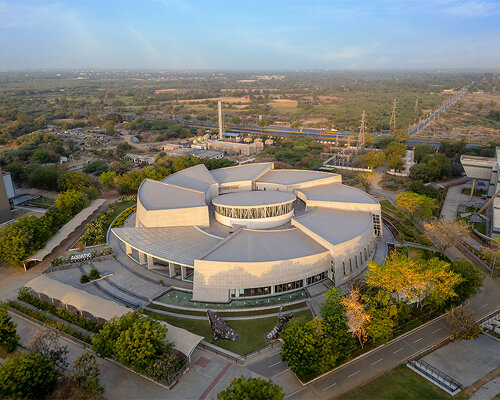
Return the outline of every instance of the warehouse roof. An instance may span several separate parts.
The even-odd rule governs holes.
[[[189,168],[184,169],[164,178],[161,182],[181,187],[203,192],[206,192],[211,185],[217,183],[203,163]]]
[[[266,262],[300,258],[322,253],[329,250],[326,249],[297,228],[293,228],[282,230],[258,230],[242,229],[237,231],[230,236],[202,258],[203,260],[225,262]]]
[[[370,213],[363,211],[348,211],[320,207],[313,209],[310,213],[292,219],[292,225],[300,224],[304,227],[333,245],[336,245],[352,239],[362,234],[368,229],[372,230],[372,218]]]
[[[243,192],[236,192],[215,197],[211,202],[215,205],[229,206],[236,207],[246,207],[270,205],[290,202],[295,200],[296,196],[288,192],[272,191],[247,191]]]
[[[141,184],[138,191],[138,197],[142,205],[149,210],[156,210],[182,208],[205,206],[205,193],[199,191],[181,187],[149,179],[145,179]]]
[[[210,171],[215,180],[220,183],[236,182],[241,181],[256,180],[263,174],[269,170],[273,168],[273,163],[257,163],[253,164],[248,164],[237,166],[217,169]]]
[[[194,260],[202,257],[215,246],[221,242],[222,238],[209,234],[193,226],[182,226],[178,227],[164,227],[142,228],[131,227],[119,228],[113,228],[112,231],[120,240],[128,244],[132,247],[161,260],[189,266],[194,266]]]

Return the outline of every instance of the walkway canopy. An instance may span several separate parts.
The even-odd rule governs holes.
[[[66,239],[72,233],[96,211],[103,205],[106,200],[104,199],[97,199],[92,202],[90,206],[86,208],[79,213],[60,229],[56,235],[50,239],[44,248],[40,250],[34,255],[26,260],[24,262],[35,261],[41,261]]]
[[[70,305],[81,311],[85,311],[96,317],[108,320],[116,316],[121,316],[133,311],[132,310],[109,300],[91,294],[84,291],[50,278],[47,274],[43,274],[26,283],[26,286],[38,293],[44,294],[50,298],[55,299],[66,305]],[[166,337],[168,341],[174,343],[174,348],[189,357],[203,337],[192,333],[184,329],[176,327],[167,323],[160,321],[168,330]]]

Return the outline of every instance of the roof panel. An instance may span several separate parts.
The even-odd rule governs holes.
[[[295,170],[285,169],[277,170],[271,170],[259,178],[258,177],[257,182],[266,182],[279,184],[286,185],[290,185],[297,184],[310,181],[324,179],[339,175],[326,172],[305,170]]]
[[[149,210],[156,210],[167,209],[184,208],[202,206],[206,205],[205,202],[205,196],[203,192],[176,186],[158,181],[149,179],[145,179],[139,188],[138,192],[138,196],[142,205]]]
[[[113,228],[112,231],[119,239],[133,247],[142,251],[154,257],[171,262],[190,266],[194,266],[194,260],[202,257],[215,246],[220,243],[223,239],[206,233],[195,227],[191,226],[184,226],[180,227],[165,227],[143,228],[125,227],[127,228]]]
[[[234,182],[243,181],[254,180],[260,177],[265,172],[273,167],[273,163],[258,163],[254,164],[247,164],[238,166],[223,168],[218,169],[210,171],[213,176],[217,182],[222,183]]]
[[[199,191],[206,192],[209,187],[213,184],[217,183],[208,170],[204,164],[200,164],[189,168],[184,169],[166,177],[161,182],[177,186]]]
[[[221,245],[217,247],[205,256],[202,260],[226,262],[266,262],[300,258],[322,253],[328,250],[296,228],[282,230],[255,230],[243,229],[236,232],[225,240]]]
[[[346,211],[319,207],[314,209],[308,214],[298,217],[292,218],[292,226],[295,221],[327,241],[333,245],[336,245],[352,239],[360,235],[370,228],[372,223],[372,217],[370,212],[364,211]]]
[[[377,200],[365,192],[355,188],[338,183],[330,183],[332,184],[319,185],[304,189],[300,189],[300,192],[304,193],[308,200],[314,201],[337,202],[372,204],[378,204]]]

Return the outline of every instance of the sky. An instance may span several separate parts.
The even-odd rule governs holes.
[[[446,68],[500,70],[500,0],[231,0],[0,0],[0,69],[28,68],[97,69],[225,70],[384,69],[425,69]]]

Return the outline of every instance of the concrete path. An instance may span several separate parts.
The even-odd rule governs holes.
[[[498,377],[487,383],[480,388],[471,396],[469,400],[488,400],[493,399],[496,395],[500,393],[500,377]]]
[[[458,185],[449,188],[441,211],[441,218],[449,220],[456,220],[457,215],[458,207],[461,202],[465,202],[469,201],[470,196],[461,193],[465,185]]]

